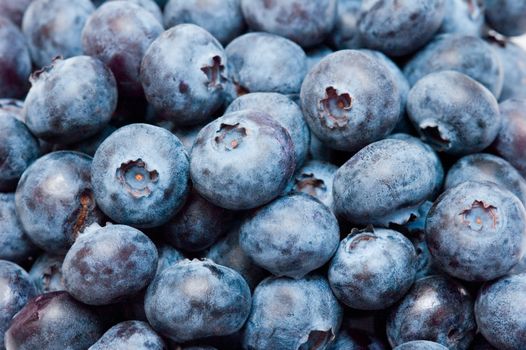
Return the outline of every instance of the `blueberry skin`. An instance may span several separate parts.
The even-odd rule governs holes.
[[[516,169],[507,161],[495,155],[484,153],[479,153],[460,158],[449,170],[443,186],[446,190],[456,186],[465,181],[472,181],[483,182],[487,181],[492,182],[509,191],[519,198],[524,205],[526,205],[526,181]]]
[[[397,84],[393,76],[386,66],[379,59],[355,50],[342,50],[329,55],[320,61],[307,75],[301,87],[301,103],[305,118],[312,132],[323,142],[331,148],[344,151],[355,152],[370,143],[378,140],[388,135],[394,128],[399,119],[400,111],[400,95]]]
[[[497,99],[500,95],[503,87],[504,79],[504,70],[498,54],[489,44],[480,38],[468,35],[452,34],[445,34],[438,36],[411,59],[404,68],[404,73],[412,86],[424,77],[431,73],[449,70],[456,71],[464,74],[477,81],[489,89]]]
[[[361,38],[358,31],[358,23],[361,13],[362,0],[337,0],[337,13],[334,27],[329,39],[329,40],[334,47],[340,50],[347,49],[360,49],[363,45]]]
[[[302,48],[288,39],[269,33],[256,32],[242,35],[233,40],[225,49],[228,58],[229,82],[227,97],[230,101],[244,94],[251,92],[275,92],[285,94],[294,94],[299,92],[303,78],[307,72],[307,62],[306,55]]]
[[[22,29],[27,41],[33,62],[39,67],[43,67],[49,64],[53,58],[60,56],[64,58],[74,57],[82,54],[81,33],[88,18],[95,10],[94,5],[88,0],[35,0],[31,2],[24,15],[22,25]]]
[[[387,334],[390,344],[394,347],[413,340],[427,340],[437,342],[452,350],[467,350],[475,335],[476,325],[473,310],[473,301],[467,290],[459,283],[445,276],[430,276],[418,280],[402,300],[393,308],[387,321]]]
[[[96,57],[106,64],[112,71],[116,78],[120,96],[142,96],[143,91],[139,76],[141,62],[146,51],[150,45],[163,31],[161,23],[147,10],[133,3],[126,1],[110,1],[99,7],[89,18],[82,32],[82,45],[85,54]]]
[[[259,110],[266,113],[286,129],[290,135],[294,145],[294,150],[297,166],[301,166],[306,159],[310,140],[310,131],[305,121],[300,107],[287,96],[277,93],[250,93],[236,98],[228,107],[224,113],[234,112],[247,109]]]
[[[175,264],[184,260],[185,258],[183,254],[174,248],[170,245],[162,242],[154,242],[156,246],[158,253],[158,261],[156,273],[156,276],[169,267]]]
[[[306,51],[307,59],[307,72],[309,71],[318,63],[325,57],[334,52],[330,47],[324,45],[320,45],[315,47],[314,47]],[[298,97],[296,96],[292,97],[291,95],[291,99],[296,98]],[[298,101],[293,101],[296,102]]]
[[[14,317],[10,327],[5,334],[6,349],[30,350],[35,349],[50,349],[83,350],[94,344],[103,333],[104,329],[100,317],[92,310],[85,305],[75,300],[66,292],[54,292],[41,295],[33,299]]]
[[[526,52],[523,48],[508,40],[502,40],[494,38],[489,38],[490,42],[497,53],[501,61],[504,73],[503,86],[499,99],[501,102],[512,98],[522,99],[526,99]]]
[[[351,222],[357,224],[366,225],[371,224],[381,226],[387,226],[391,223],[402,224],[406,223],[424,201],[430,199],[441,187],[444,174],[440,161],[435,153],[427,146],[415,138],[407,136],[407,139],[386,139],[367,146],[357,153],[336,172],[333,185],[333,195],[336,212]]]
[[[105,127],[110,121],[117,104],[117,89],[115,79],[110,70],[100,60],[87,56],[78,56],[64,60],[57,59],[49,66],[40,71],[35,72],[31,78],[32,86],[26,98],[24,106],[24,118],[28,127],[36,136],[49,142],[66,144],[80,141],[94,135]]]
[[[486,9],[485,14],[486,20],[490,27],[491,27],[500,33],[506,36],[517,36],[526,33],[526,18],[523,13],[526,13],[526,0],[485,0]]]
[[[100,207],[110,218],[119,223],[140,227],[152,227],[159,226],[167,222],[183,205],[189,190],[189,165],[188,156],[181,143],[172,133],[159,127],[145,124],[130,124],[115,131],[101,144],[94,156],[91,171],[93,189],[96,201]]]
[[[163,271],[150,285],[147,290],[145,300],[145,311],[149,322],[155,330],[177,342],[183,342],[206,337],[228,335],[237,331],[242,327],[250,312],[251,298],[250,290],[246,282],[238,273],[231,269],[206,260],[185,260]]]
[[[445,16],[439,31],[441,33],[454,33],[481,37],[484,30],[485,23],[484,19],[485,5],[482,0],[445,0]]]
[[[257,264],[277,276],[284,276],[298,279],[325,264],[333,255],[337,248],[339,240],[339,228],[337,220],[333,213],[324,205],[313,197],[299,193],[281,197],[256,211],[244,222],[240,229],[240,245],[244,252]]]
[[[289,350],[312,349],[325,349],[330,342],[334,340],[340,326],[342,318],[342,309],[330,289],[328,282],[322,276],[308,276],[299,280],[284,278],[269,277],[259,284],[254,292],[252,310],[244,329],[243,340],[243,348],[254,349],[278,349]]]
[[[429,41],[441,26],[445,13],[445,0],[412,0],[401,2],[394,0],[375,0],[366,2],[362,6],[362,14],[358,24],[359,33],[363,42],[367,47],[381,51],[390,56],[401,56],[409,54],[417,50]]]
[[[193,24],[181,24],[166,31],[155,40],[145,53],[141,66],[141,72],[140,76],[147,100],[164,119],[171,120],[177,125],[195,125],[209,120],[211,116],[223,103],[223,93],[228,72],[226,55],[222,46],[212,35],[202,28]]]
[[[0,0],[0,13],[5,17],[12,21],[15,24],[20,27],[21,25],[23,16],[27,8],[33,0],[21,0],[17,1],[5,0]]]
[[[0,301],[0,348],[4,350],[4,334],[9,327],[12,317],[20,310],[24,307],[29,300],[37,294],[34,286],[26,271],[14,263],[0,259],[0,295],[2,295],[2,299]]]
[[[434,204],[429,213],[426,222],[426,241],[435,262],[450,275],[468,281],[487,281],[503,276],[515,265],[519,262],[525,252],[523,246],[526,242],[526,210],[518,198],[510,192],[491,182],[480,182],[468,181],[450,189],[443,193]]]
[[[249,27],[253,31],[262,31],[276,34],[294,41],[303,47],[310,47],[321,43],[332,30],[335,24],[337,0],[315,0],[299,2],[292,0],[241,0],[241,7],[245,19]]]
[[[24,101],[8,98],[0,98],[0,117],[4,117],[6,115],[11,116],[20,121],[25,122],[23,117],[23,113]]]
[[[414,340],[416,341],[411,341],[400,345],[393,349],[396,350],[447,350],[448,348],[438,343],[422,340]]]
[[[117,130],[117,127],[110,125],[106,125],[101,131],[96,134],[81,141],[76,143],[67,145],[61,144],[53,144],[53,151],[60,150],[70,150],[75,151],[86,154],[93,157],[96,152],[98,148],[107,137]]]
[[[216,205],[227,209],[238,210],[255,208],[269,202],[283,192],[294,171],[295,166],[294,147],[289,134],[283,127],[264,112],[252,110],[245,110],[237,112],[229,113],[211,122],[200,131],[191,152],[190,171],[192,181],[197,192],[206,199]]]
[[[526,289],[526,274],[522,273],[517,275],[504,277],[493,282],[484,285],[480,290],[475,305],[475,314],[477,323],[480,331],[491,344],[498,349],[506,350],[519,349],[523,348],[526,341],[524,331],[526,327],[526,304],[523,297]]]
[[[353,329],[344,329],[342,328],[333,343],[332,342],[326,350],[388,350],[381,340],[364,332]]]
[[[224,45],[228,44],[232,40],[242,34],[245,28],[245,24],[243,16],[241,12],[240,0],[169,0],[164,10],[164,24],[166,29],[182,23],[193,23],[205,29]]]
[[[162,24],[163,22],[163,14],[157,2],[153,0],[124,0],[133,3],[141,7],[149,12]],[[121,0],[107,0],[110,1],[123,1]]]
[[[15,195],[16,211],[24,230],[28,236],[38,247],[52,254],[62,254],[66,252],[82,230],[94,222],[101,223],[105,221],[105,217],[96,204],[90,178],[90,168],[92,161],[89,156],[77,152],[61,151],[48,154],[35,161],[23,174],[19,182]]]
[[[2,58],[2,63],[0,66],[0,98],[20,98],[24,96],[27,91],[29,86],[28,82],[28,78],[31,72],[31,60],[27,43],[19,28],[8,19],[2,16],[0,19],[0,55]]]
[[[429,143],[435,150],[455,155],[462,155],[479,152],[489,146],[497,136],[501,125],[501,117],[496,99],[485,87],[466,75],[455,71],[443,71],[427,75],[416,83],[410,91],[408,96],[407,111],[411,121],[424,141]]]
[[[88,350],[107,350],[111,349],[116,350],[127,350],[131,349],[138,350],[163,350],[167,348],[164,341],[146,322],[138,321],[124,321],[112,327],[94,344]]]
[[[60,255],[51,255],[47,253],[44,253],[36,259],[29,272],[29,276],[36,288],[38,294],[42,294],[50,292],[65,290],[62,274],[62,267],[64,256]]]

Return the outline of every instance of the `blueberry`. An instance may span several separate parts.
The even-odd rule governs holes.
[[[394,77],[385,65],[379,59],[355,50],[342,50],[329,55],[320,61],[308,74],[303,82],[301,89],[301,102],[305,118],[313,133],[323,142],[332,148],[345,151],[354,152],[367,145],[388,135],[394,128],[399,119],[400,111],[400,94]]]
[[[91,309],[74,299],[66,292],[53,292],[38,296],[30,301],[13,319],[10,327],[5,334],[6,349],[30,350],[37,349],[54,349],[83,350],[94,344],[103,333],[103,325],[99,316]]]
[[[333,193],[336,212],[344,217],[352,223],[364,225],[371,224],[382,226],[387,226],[391,223],[404,224],[410,219],[411,214],[415,215],[419,206],[427,200],[432,198],[441,186],[443,177],[443,169],[437,156],[430,148],[418,140],[409,136],[405,139],[388,139],[376,142],[362,149],[343,165],[335,174],[333,188]]]
[[[507,36],[517,36],[526,33],[526,16],[523,15],[526,13],[526,0],[485,0],[486,9],[485,14],[486,20],[490,27],[496,30],[500,33]]]
[[[23,115],[24,101],[8,98],[0,98],[0,117],[6,116],[11,116],[20,121],[25,122]]]
[[[246,21],[250,29],[254,31],[263,31],[268,32],[282,36],[292,40],[305,47],[313,46],[321,43],[331,31],[335,25],[337,0],[315,0],[298,2],[294,0],[241,0],[241,7]]]
[[[192,23],[202,27],[208,31],[224,45],[243,33],[245,27],[245,23],[241,11],[240,0],[226,0],[221,1],[215,0],[169,0],[164,10],[164,25],[167,28],[184,23]]]
[[[115,131],[100,145],[94,157],[91,172],[94,195],[99,206],[109,217],[119,223],[141,227],[151,227],[158,226],[168,221],[183,205],[188,191],[189,165],[188,156],[181,143],[175,136],[168,131],[161,128],[145,124],[131,124]]]
[[[205,126],[198,135],[191,152],[190,172],[193,183],[197,192],[212,203],[223,208],[237,210],[254,208],[267,203],[282,193],[293,173],[295,166],[294,149],[290,135],[283,127],[264,112],[252,110],[243,110],[238,112],[229,113]]]
[[[96,205],[90,179],[91,158],[80,153],[65,151],[51,153],[40,158],[31,165],[23,174],[18,184],[15,196],[16,210],[23,228],[31,240],[39,247],[53,254],[65,253],[82,230],[94,222],[102,223],[105,218],[103,214]]]
[[[73,143],[94,135],[103,129],[110,120],[117,104],[117,89],[115,79],[110,70],[100,61],[88,56],[78,56],[64,60],[56,58],[52,64],[33,74],[31,78],[32,86],[26,98],[24,106],[24,118],[28,127],[36,136],[49,142]]]
[[[473,310],[473,301],[467,290],[457,282],[445,276],[431,276],[417,280],[407,295],[391,311],[387,324],[387,334],[390,344],[394,347],[413,340],[427,340],[437,342],[452,350],[464,350],[468,348],[475,335],[476,325]]]
[[[309,71],[319,62],[325,57],[334,52],[332,49],[324,45],[320,45],[312,48],[307,51],[306,50],[307,60],[307,72]],[[295,97],[298,95],[292,95]]]
[[[209,120],[211,116],[223,103],[223,93],[228,72],[226,53],[220,43],[209,33],[204,29],[193,24],[181,24],[166,31],[157,38],[147,50],[142,61],[140,77],[147,100],[164,119],[171,120],[178,125],[195,125]]]
[[[157,2],[153,0],[124,0],[135,4],[141,7],[149,12],[162,24],[163,22],[163,14]],[[121,0],[107,0],[110,1],[123,1]]]
[[[423,139],[438,151],[459,155],[480,152],[491,144],[499,132],[501,119],[496,99],[485,87],[466,75],[455,71],[443,71],[432,73],[419,80],[409,92],[407,108],[409,117]]]
[[[251,313],[244,329],[243,348],[250,349],[288,349],[292,350],[315,349],[325,349],[331,341],[333,341],[340,327],[342,316],[342,309],[330,289],[328,282],[322,276],[308,276],[300,280],[270,277],[259,284],[254,293]]]
[[[28,79],[31,72],[31,60],[29,50],[25,39],[19,28],[8,19],[0,15],[0,55],[2,58],[2,63],[0,66],[0,98],[19,98],[25,95],[29,86]]]
[[[112,327],[94,344],[88,350],[106,350],[110,349],[115,350],[127,350],[131,349],[138,350],[162,350],[166,349],[166,345],[163,339],[156,333],[152,329],[146,322],[138,321],[125,321]]]
[[[386,350],[388,349],[381,340],[364,332],[352,329],[343,329],[343,326],[336,338],[332,344],[330,344],[327,350]]]
[[[416,341],[411,341],[400,345],[393,349],[396,350],[447,350],[448,348],[438,343],[422,340],[414,340]]]
[[[200,130],[205,126],[201,125],[197,125],[195,126],[179,128],[171,128],[172,133],[173,133],[179,138],[187,152],[190,153],[195,140]],[[163,127],[163,125],[159,125]]]
[[[250,312],[251,299],[250,290],[246,282],[238,273],[231,269],[214,263],[210,261],[186,260],[163,271],[148,287],[145,300],[145,309],[148,320],[154,329],[164,335],[176,341],[181,342],[212,336],[219,336],[231,334],[239,330],[245,322]]]
[[[140,65],[146,51],[150,45],[163,31],[161,23],[147,10],[133,3],[126,1],[110,1],[99,7],[88,19],[82,33],[82,44],[84,52],[101,60],[111,69],[117,81],[120,94],[128,96],[141,96],[143,92],[139,77]]]
[[[29,276],[34,284],[39,294],[42,294],[50,292],[65,290],[63,282],[62,271],[62,267],[64,256],[60,255],[51,255],[47,253],[44,253],[36,259],[29,272]]]
[[[504,74],[503,85],[502,91],[499,98],[501,102],[511,98],[526,99],[526,51],[520,46],[508,40],[501,40],[494,37],[490,37],[489,41],[494,49],[495,49],[501,61]]]
[[[441,26],[445,13],[445,0],[412,0],[401,2],[397,0],[372,0],[363,2],[362,7],[363,13],[360,18],[358,25],[359,33],[363,42],[367,47],[381,51],[390,56],[401,56],[409,54],[418,49],[429,41]]]
[[[21,0],[17,1],[7,0],[0,0],[0,13],[5,17],[12,21],[12,22],[18,26],[21,26],[23,16],[27,8],[33,0]]]
[[[53,150],[70,150],[75,151],[86,154],[93,157],[96,152],[98,148],[107,137],[117,130],[117,128],[111,125],[108,125],[101,130],[101,131],[94,135],[76,143],[67,145],[61,144],[53,144]]]
[[[156,273],[156,276],[169,267],[175,264],[184,260],[185,258],[183,254],[168,244],[161,242],[154,242],[156,246],[158,253],[158,261]]]
[[[485,5],[483,0],[445,0],[445,16],[441,26],[439,32],[444,33],[455,33],[474,36],[480,36],[483,34],[485,22],[484,17]]]
[[[358,29],[358,23],[361,13],[362,0],[337,0],[337,12],[335,25],[329,39],[332,45],[338,49],[357,49],[363,46],[361,38]]]

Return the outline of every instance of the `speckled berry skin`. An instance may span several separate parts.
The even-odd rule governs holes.
[[[0,302],[0,348],[4,350],[4,334],[9,327],[12,318],[18,311],[22,309],[29,300],[36,295],[36,290],[26,271],[14,263],[0,259],[0,295],[2,295]]]
[[[526,290],[526,273],[504,277],[493,282],[484,285],[480,290],[475,305],[475,314],[477,323],[480,331],[491,344],[498,349],[506,350],[521,349],[524,345],[526,341],[524,330],[526,327],[526,303],[524,299],[524,294]]]
[[[470,77],[483,85],[497,98],[501,95],[504,79],[504,71],[502,63],[496,51],[486,42],[482,39],[474,36],[455,34],[444,34],[437,37],[412,58],[404,67],[404,73],[412,86],[425,76],[431,73],[449,70],[460,72]]]
[[[360,18],[358,28],[362,41],[367,47],[381,51],[390,56],[402,56],[412,53],[428,42],[439,29],[444,17],[445,11],[444,0],[412,0],[401,2],[394,0],[374,0],[363,3],[362,8],[363,13]]]
[[[387,322],[387,334],[390,344],[394,347],[413,340],[427,340],[437,342],[452,350],[467,350],[475,335],[476,325],[473,310],[473,301],[467,290],[459,283],[445,276],[429,276],[417,281],[406,295],[392,310]]]
[[[526,204],[526,181],[516,169],[507,161],[497,156],[486,153],[478,153],[460,158],[449,170],[443,188],[448,189],[454,187],[465,181],[492,182],[509,191],[516,195],[525,206]]]
[[[251,30],[268,32],[282,36],[292,40],[304,47],[310,47],[321,43],[334,27],[336,16],[336,6],[337,0],[320,0],[304,1],[300,2],[292,0],[241,0],[241,6],[246,22]]]
[[[343,326],[336,338],[329,346],[326,350],[386,350],[388,349],[384,343],[379,339],[364,332],[353,329],[346,329],[345,330]]]
[[[218,206],[232,210],[251,209],[266,204],[283,192],[294,171],[295,166],[294,147],[289,134],[283,127],[264,112],[252,110],[244,110],[237,112],[229,113],[215,120],[203,128],[199,133],[191,152],[190,172],[194,187],[203,197]]]
[[[24,118],[29,129],[38,137],[49,142],[66,144],[77,142],[93,135],[102,130],[109,122],[117,104],[117,89],[115,79],[112,73],[100,60],[87,56],[79,56],[63,60],[58,58],[49,66],[40,71],[35,72],[31,78],[32,86],[26,98],[24,106]]]
[[[28,43],[32,59],[37,67],[43,67],[51,63],[52,59],[58,56],[66,58],[81,55],[82,53],[81,33],[88,18],[95,10],[94,5],[88,0],[33,0],[25,12],[22,25],[22,29]]]
[[[0,21],[0,55],[1,59],[0,70],[0,98],[19,98],[23,97],[29,88],[28,79],[32,68],[30,55],[26,40],[18,27],[5,17],[1,16]]]
[[[150,12],[136,4],[126,1],[110,1],[99,7],[88,19],[82,33],[82,44],[84,53],[96,57],[105,63],[112,71],[117,81],[120,95],[131,96],[141,96],[143,91],[139,76],[141,62],[146,51],[150,45],[163,31],[162,25]]]
[[[447,350],[448,348],[438,343],[422,340],[417,340],[409,342],[400,345],[393,349],[396,350]]]
[[[124,321],[112,327],[94,344],[88,350],[107,350],[111,349],[116,350],[128,350],[132,349],[139,350],[164,350],[167,348],[163,339],[156,333],[151,328],[146,322],[138,321]]]
[[[415,138],[407,136],[406,139],[387,139],[373,143],[357,153],[336,172],[333,185],[333,193],[336,212],[352,223],[365,225],[370,224],[382,226],[387,226],[391,223],[403,224],[407,222],[412,214],[416,213],[419,206],[425,201],[432,198],[441,187],[444,174],[441,164],[436,154],[427,146]]]
[[[355,309],[370,310],[378,310],[387,308],[404,296],[413,283],[416,271],[416,254],[412,243],[400,233],[393,230],[383,229],[373,229],[372,227],[364,230],[353,230],[349,236],[342,240],[336,253],[331,261],[328,276],[328,280],[335,295],[341,302]]]
[[[55,254],[65,253],[82,230],[94,222],[101,223],[105,221],[105,216],[96,205],[90,179],[91,158],[81,153],[66,151],[61,151],[48,154],[38,159],[25,171],[20,180],[15,195],[16,211],[25,232],[34,243],[42,249]]]
[[[499,98],[500,101],[504,101],[511,98],[526,99],[526,50],[520,46],[509,40],[502,40],[494,38],[488,39],[492,46],[496,51],[501,61],[504,74],[503,85],[502,91]]]
[[[226,109],[225,113],[234,112],[247,109],[259,110],[266,113],[286,129],[290,135],[293,142],[297,167],[302,165],[307,156],[310,139],[310,131],[305,121],[300,107],[287,96],[277,93],[250,93],[236,98]]]
[[[5,0],[0,0],[0,13],[5,17],[6,17],[19,27],[21,26],[23,16],[27,8],[33,0],[21,0],[17,1]]]
[[[303,82],[301,89],[301,103],[305,118],[312,132],[329,147],[339,150],[355,152],[370,143],[378,140],[388,135],[394,128],[399,119],[400,109],[400,97],[398,88],[393,76],[383,63],[379,59],[355,50],[342,50],[329,55],[312,68]]]
[[[487,23],[494,29],[505,36],[517,36],[526,33],[526,16],[523,15],[526,13],[526,0],[485,0],[486,10],[485,14]]]
[[[456,155],[463,155],[482,151],[494,141],[500,129],[501,121],[498,104],[494,96],[485,87],[466,75],[455,71],[443,71],[427,75],[416,83],[410,91],[408,96],[407,111],[411,121],[424,141],[428,143],[438,151]]]
[[[328,282],[322,276],[308,276],[299,280],[284,278],[269,277],[259,284],[254,293],[251,313],[245,326],[243,334],[243,348],[254,349],[273,349],[294,350],[319,348],[324,349],[334,339],[340,327],[342,316],[342,309],[330,289]]]
[[[13,319],[10,327],[5,335],[5,343],[7,349],[29,350],[38,349],[84,350],[96,342],[103,333],[103,325],[96,313],[85,305],[75,300],[66,292],[53,292],[41,295],[31,300]]]
[[[439,31],[441,33],[454,33],[475,36],[482,36],[485,24],[484,18],[485,6],[482,0],[445,0],[445,16]]]
[[[251,298],[250,290],[244,279],[235,271],[207,260],[185,260],[163,271],[149,286],[145,298],[145,310],[149,322],[155,330],[177,342],[183,342],[206,337],[229,335],[239,330],[245,322],[250,312]]]
[[[429,213],[426,222],[426,238],[428,246],[435,262],[450,275],[468,281],[488,281],[504,275],[515,265],[519,262],[525,252],[523,246],[526,242],[526,212],[522,203],[516,196],[494,183],[467,181],[444,192],[434,204]]]
[[[35,261],[29,271],[29,276],[36,288],[38,294],[65,290],[63,283],[62,272],[62,264],[65,256],[60,255],[51,255],[47,253],[42,253]]]
[[[135,4],[143,8],[149,12],[162,24],[163,22],[163,14],[159,6],[156,1],[152,0],[124,0]],[[110,1],[123,1],[121,0],[107,0]]]
[[[361,13],[362,0],[337,0],[337,13],[334,28],[328,40],[330,41],[331,45],[338,49],[358,49],[362,47],[362,42],[358,30],[358,23]]]
[[[164,12],[164,25],[167,28],[184,23],[193,23],[205,29],[224,45],[228,44],[232,40],[243,33],[245,27],[245,23],[241,11],[240,0],[170,0],[166,5]]]
[[[119,223],[140,227],[155,227],[167,222],[183,205],[189,190],[189,167],[188,156],[181,143],[172,133],[159,127],[145,124],[131,124],[117,130],[102,143],[95,154],[91,170],[93,189],[96,201],[100,207],[110,218]]]
[[[140,77],[147,100],[164,119],[170,120],[179,125],[195,125],[209,120],[211,116],[223,103],[223,94],[228,72],[226,55],[222,46],[212,35],[202,28],[193,24],[181,24],[166,31],[159,36],[147,50],[142,61]]]

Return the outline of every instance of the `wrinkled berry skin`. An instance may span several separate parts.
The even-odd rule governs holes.
[[[387,334],[390,344],[394,347],[413,340],[427,340],[439,343],[453,350],[464,350],[468,348],[475,335],[476,327],[475,318],[473,312],[473,301],[467,290],[457,282],[445,276],[430,276],[418,280],[402,300],[392,310],[387,322]]]
[[[342,316],[342,309],[332,293],[326,280],[320,276],[308,276],[299,280],[284,278],[269,277],[259,284],[254,293],[251,313],[245,326],[243,337],[243,348],[254,349],[278,349],[289,350],[312,349],[324,349],[334,339],[340,327]]]
[[[14,25],[10,20],[0,15],[0,98],[20,98],[24,96],[27,91],[29,86],[28,81],[31,71],[31,60],[29,50],[25,39],[19,28]]]
[[[360,49],[363,45],[358,30],[358,23],[361,13],[362,0],[337,0],[337,12],[335,25],[329,39],[332,45],[333,46],[338,49]]]
[[[62,267],[64,256],[58,255],[51,255],[47,253],[44,253],[36,259],[29,272],[29,276],[31,279],[37,290],[38,294],[42,294],[50,292],[65,290],[63,283],[62,272]]]
[[[313,197],[299,193],[280,197],[257,211],[243,223],[240,229],[240,245],[244,252],[258,265],[266,269],[277,276],[284,276],[298,279],[325,264],[332,256],[338,247],[339,239],[339,228],[337,220],[333,213],[324,205]],[[281,234],[275,234],[277,229]]]
[[[345,329],[342,327],[336,338],[329,346],[326,350],[386,350],[388,349],[381,340],[364,332],[353,329]]]
[[[245,25],[240,5],[240,0],[170,0],[166,5],[164,11],[164,24],[166,29],[182,23],[190,23],[195,24],[205,29],[224,45],[228,44],[232,40],[243,33]]]
[[[203,128],[199,133],[191,152],[190,173],[194,187],[200,195],[214,204],[221,207],[234,210],[251,209],[269,202],[283,192],[294,171],[295,166],[294,147],[289,134],[283,127],[264,112],[252,110],[244,110],[237,112],[229,113],[215,120]]]
[[[485,153],[479,153],[466,156],[458,160],[449,170],[445,181],[444,188],[449,189],[456,186],[465,181],[472,181],[483,182],[487,181],[495,183],[502,188],[511,192],[520,199],[523,204],[526,205],[526,181],[521,175],[510,163],[503,159],[494,155]]]
[[[88,350],[106,350],[110,349],[115,350],[127,350],[131,349],[142,350],[162,350],[166,349],[166,345],[162,338],[156,333],[151,328],[146,322],[138,321],[125,321],[112,327],[94,344]]]
[[[194,125],[207,121],[223,102],[223,92],[228,71],[226,55],[221,45],[212,35],[202,28],[193,24],[181,24],[166,31],[157,38],[147,50],[142,61],[140,77],[147,100],[164,119],[171,120],[178,125]]]
[[[445,16],[439,31],[441,33],[454,33],[479,37],[483,34],[484,28],[484,16],[485,6],[482,0],[445,0]]]
[[[407,111],[411,121],[424,141],[430,144],[435,150],[456,155],[463,155],[482,151],[491,144],[499,132],[501,121],[498,104],[494,96],[485,87],[466,75],[455,71],[443,71],[427,75],[416,83],[410,91],[408,96]]]
[[[33,0],[24,15],[22,29],[27,41],[31,55],[33,61],[37,67],[43,67],[51,63],[52,59],[58,56],[65,58],[77,56],[82,54],[81,33],[88,18],[95,10],[94,5],[88,0]]]
[[[500,101],[504,101],[511,98],[526,99],[526,52],[524,48],[508,40],[502,40],[491,38],[488,40],[493,44],[492,46],[496,51],[501,61],[504,74],[503,85],[502,91],[499,98]]]
[[[0,0],[0,13],[5,17],[12,21],[15,24],[20,27],[21,25],[23,16],[27,8],[33,0],[20,0],[16,1],[8,0]]]
[[[404,72],[411,85],[415,85],[418,81],[428,74],[448,70],[457,71],[466,75],[477,81],[489,89],[497,99],[500,95],[503,87],[504,79],[504,70],[498,54],[489,44],[482,39],[474,36],[455,34],[445,34],[439,36],[426,46],[409,61],[404,68]]]
[[[0,259],[0,294],[2,297],[0,300],[0,348],[4,350],[4,334],[10,325],[12,317],[21,309],[23,308],[30,299],[36,295],[36,290],[32,282],[27,273],[19,266],[14,263]]]
[[[124,297],[133,295],[148,285],[153,278],[157,268],[158,253],[154,244],[148,237],[138,230],[124,225],[109,225],[104,227],[92,226],[82,233],[65,256],[62,268],[65,289],[78,300],[90,305],[106,305],[120,300]],[[109,252],[108,247],[113,247]]]
[[[303,47],[309,47],[322,43],[326,36],[330,33],[334,26],[336,17],[336,8],[337,0],[315,0],[298,2],[293,0],[241,0],[241,7],[246,21],[249,27],[253,31],[262,31],[280,35],[296,42]]]
[[[103,333],[104,327],[98,315],[86,306],[72,298],[67,292],[54,292],[41,295],[33,299],[14,317],[10,327],[7,331],[5,337],[6,349],[28,350],[39,349],[53,349],[84,350],[96,342]]]
[[[402,56],[414,52],[430,40],[440,27],[445,13],[445,7],[444,0],[412,0],[401,2],[394,0],[372,0],[362,5],[362,14],[358,25],[359,33],[363,42],[367,47],[381,51],[390,56]]]
[[[145,9],[149,12],[162,24],[163,22],[163,15],[161,10],[158,4],[153,0],[124,0],[135,4]],[[123,1],[121,0],[107,0],[110,1]]]
[[[388,135],[394,128],[399,119],[400,111],[400,96],[396,81],[390,71],[379,59],[355,50],[342,50],[329,55],[320,61],[307,75],[301,87],[301,103],[306,121],[314,134],[331,148],[344,151],[355,152],[370,143],[378,140]]]
[[[136,4],[125,1],[110,1],[99,7],[88,19],[82,33],[82,45],[85,54],[96,57],[106,64],[112,71],[117,81],[120,95],[131,96],[141,96],[143,91],[139,76],[141,62],[146,51],[150,45],[163,31],[162,25],[150,12]]]
[[[189,167],[188,156],[181,143],[173,134],[162,128],[144,124],[130,124],[115,131],[101,144],[94,156],[91,172],[94,195],[99,206],[110,218],[119,223],[140,227],[155,227],[167,222],[183,205],[189,190]]]
[[[342,240],[336,253],[331,262],[328,274],[328,280],[335,295],[341,302],[355,309],[368,310],[378,310],[387,308],[404,296],[413,283],[416,271],[416,255],[415,250],[411,242],[401,234],[393,230],[383,229],[354,230],[346,239]]]
[[[163,271],[149,286],[145,298],[145,310],[149,322],[155,330],[177,342],[183,342],[205,337],[229,335],[239,330],[245,322],[250,312],[251,300],[250,290],[246,282],[238,273],[231,269],[206,260],[185,260]]]
[[[434,204],[429,213],[426,222],[426,238],[428,246],[435,262],[450,275],[468,281],[487,281],[503,276],[515,265],[519,262],[525,252],[523,246],[526,242],[526,212],[522,203],[518,198],[508,191],[491,182],[482,182],[467,181],[444,192]]]
[[[526,33],[526,16],[523,15],[526,13],[526,0],[485,0],[486,10],[485,14],[487,23],[494,29],[505,36],[517,36]]]
[[[33,74],[31,80],[32,86],[26,98],[24,108],[24,118],[29,129],[38,137],[48,142],[65,144],[77,142],[94,135],[105,127],[110,121],[117,104],[117,89],[115,79],[112,73],[100,60],[87,56],[78,56],[64,60],[57,59],[49,66]]]
[[[367,146],[357,153],[336,172],[333,185],[333,193],[336,212],[352,223],[364,225],[372,224],[386,227],[390,223],[405,224],[424,201],[431,199],[441,186],[444,174],[440,161],[432,149],[415,138],[408,136],[404,139],[386,139]]]
[[[524,292],[526,289],[526,274],[522,273],[517,275],[504,277],[493,282],[484,285],[480,290],[475,305],[475,314],[477,323],[480,331],[491,344],[498,349],[506,350],[521,349],[524,345],[526,341],[526,337],[524,333],[526,326],[526,303],[524,299]]]
[[[94,222],[101,223],[105,221],[105,216],[96,205],[90,180],[90,174],[91,158],[81,153],[66,151],[61,151],[48,154],[38,159],[25,171],[20,180],[15,195],[16,211],[25,232],[36,245],[48,252],[54,254],[61,254],[66,252],[82,230]]]
[[[230,211],[217,206],[207,201],[196,192],[192,191],[182,209],[161,228],[165,240],[177,248],[185,251],[194,252],[201,251],[209,247],[221,236],[227,231],[233,215]]]
[[[393,349],[396,350],[447,350],[448,348],[438,343],[422,340],[414,340],[416,341],[411,341],[400,345]]]
[[[310,140],[310,131],[305,121],[300,107],[288,97],[284,95],[276,93],[250,93],[239,97],[232,102],[228,107],[225,113],[233,112],[248,109],[259,110],[266,113],[287,130],[291,137],[293,142],[297,166],[301,166],[306,159]]]

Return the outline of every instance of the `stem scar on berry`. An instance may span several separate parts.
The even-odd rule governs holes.
[[[155,184],[158,180],[159,173],[155,170],[148,170],[145,162],[140,158],[136,160],[124,163],[117,169],[116,174],[117,177],[121,183],[131,195],[137,198],[144,197],[150,195],[152,191],[151,185]]]
[[[338,92],[334,87],[330,86],[326,88],[326,98],[319,100],[319,109],[320,113],[319,115],[321,122],[331,129],[345,127],[349,120],[348,111],[352,110],[352,105],[353,101],[349,93],[338,94]]]

